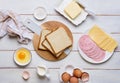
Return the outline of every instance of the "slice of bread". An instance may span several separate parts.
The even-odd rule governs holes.
[[[57,54],[55,54],[48,42],[49,41],[45,40],[42,42],[42,45],[48,49],[55,57],[58,57],[63,53],[61,52]]]
[[[39,43],[39,47],[38,48],[42,50],[47,50],[42,44],[42,43],[45,39],[45,36],[50,33],[52,32],[49,30],[47,30],[43,29],[41,33],[41,35]]]
[[[47,41],[48,40],[44,40],[42,43],[42,45],[46,48],[53,54],[54,54],[54,52],[51,47]]]
[[[72,42],[70,38],[64,28],[60,27],[58,29],[46,36],[46,39],[50,45],[56,55],[57,54],[59,53],[68,47],[72,45]]]

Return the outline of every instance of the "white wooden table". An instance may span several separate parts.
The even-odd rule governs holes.
[[[120,83],[120,35],[120,0],[81,0],[86,3],[89,8],[95,12],[96,16],[93,18],[90,17],[92,16],[88,16],[85,22],[78,26],[75,26],[55,11],[54,9],[58,4],[61,0],[0,0],[0,9],[11,10],[12,10],[20,14],[24,20],[27,18],[29,18],[39,25],[45,22],[50,20],[54,20],[59,21],[67,25],[72,32],[74,40],[73,48],[71,53],[64,59],[60,61],[54,62],[47,61],[38,56],[34,50],[33,46],[31,41],[28,45],[23,45],[18,43],[15,38],[10,38],[7,36],[1,39],[0,40],[0,83],[60,83],[59,80],[59,73],[60,67],[64,65],[65,64],[72,64],[80,68],[85,71],[87,71],[90,75],[90,79],[89,83]],[[79,38],[86,30],[90,28],[93,24],[97,24],[101,26],[103,29],[109,33],[116,39],[119,44],[118,48],[115,51],[115,52],[110,60],[102,64],[97,65],[91,64],[83,60],[78,53],[77,44]],[[33,56],[32,61],[27,67],[23,68],[21,68],[14,63],[13,58],[13,54],[15,50],[20,47],[25,47],[31,50]],[[46,19],[42,21],[36,21],[33,17],[33,13],[34,9],[39,6],[41,6],[46,8],[48,15]],[[41,63],[45,64],[48,67],[50,76],[50,80],[44,79],[40,79],[36,73],[36,67]],[[24,70],[25,70],[29,71],[31,76],[29,80],[26,81],[22,79],[21,75]]]

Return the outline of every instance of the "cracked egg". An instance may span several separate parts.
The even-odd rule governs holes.
[[[17,65],[24,66],[29,64],[31,60],[32,56],[31,57],[31,53],[28,49],[24,48],[20,48],[16,50],[14,54],[14,60]]]

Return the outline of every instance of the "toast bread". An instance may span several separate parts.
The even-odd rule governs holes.
[[[45,39],[45,36],[50,33],[52,32],[49,30],[44,30],[46,29],[42,30],[41,35],[39,42],[39,47],[38,48],[42,50],[47,50],[42,44],[42,43]]]
[[[48,36],[47,34],[46,39],[53,50],[55,54],[56,54],[62,51],[68,47],[72,45],[72,41],[68,35],[64,28],[60,27],[58,29],[53,32],[51,32]]]
[[[58,54],[55,54],[51,47],[47,41],[48,40],[44,40],[42,43],[42,45],[50,51],[55,57],[59,57],[63,52],[59,52]]]

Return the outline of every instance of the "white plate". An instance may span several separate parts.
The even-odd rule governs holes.
[[[78,25],[83,22],[86,18],[88,14],[87,12],[83,10],[79,16],[75,19],[73,20],[67,15],[66,14],[64,11],[64,8],[73,0],[63,0],[58,7],[57,7],[54,9],[66,18],[75,25]]]
[[[111,58],[111,57],[113,53],[114,52],[110,52],[106,51],[105,58],[103,60],[99,61],[95,61],[87,56],[81,49],[79,46],[79,41],[78,44],[78,49],[80,54],[83,59],[91,63],[96,63],[94,64],[102,63],[106,61]],[[82,36],[81,35],[81,37],[82,37]]]

